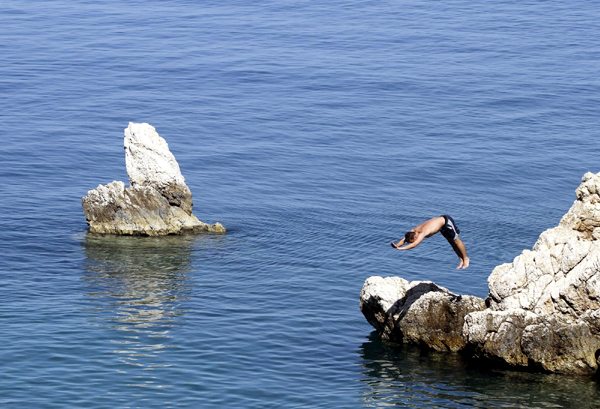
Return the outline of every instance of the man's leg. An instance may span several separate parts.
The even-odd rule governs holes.
[[[465,245],[458,236],[455,240],[450,242],[454,251],[460,259],[460,263],[457,269],[466,269],[469,265],[470,261],[467,255]]]

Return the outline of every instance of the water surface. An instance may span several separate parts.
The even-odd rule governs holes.
[[[490,271],[532,246],[541,232],[556,225],[575,199],[574,191],[586,171],[598,172],[600,9],[592,2],[477,1],[317,2],[113,1],[57,0],[24,2],[5,0],[0,7],[0,306],[1,334],[0,406],[48,408],[159,407],[327,408],[336,407],[591,407],[598,401],[598,385],[591,380],[477,367],[459,358],[380,343],[358,308],[358,295],[366,277],[377,275],[431,280],[456,292],[486,297]],[[81,197],[99,184],[126,179],[122,137],[129,121],[150,123],[168,141],[194,196],[194,212],[203,222],[222,222],[228,234],[156,238],[90,236],[81,207]],[[458,259],[442,237],[433,237],[411,252],[395,252],[388,244],[423,220],[443,213],[454,216],[472,263],[468,270],[457,271]]]

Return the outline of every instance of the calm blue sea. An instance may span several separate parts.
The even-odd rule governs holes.
[[[431,280],[458,293],[487,296],[487,278],[495,266],[509,261],[534,243],[541,231],[556,225],[575,199],[574,191],[585,171],[600,172],[600,5],[595,1],[467,0],[328,1],[42,0],[1,0],[0,9],[0,408],[365,408],[394,406],[428,408],[506,407],[572,408],[595,407],[600,397],[600,385],[590,380],[479,367],[454,355],[431,353],[382,343],[359,311],[359,294],[365,279],[375,275]],[[225,224],[228,234],[157,238],[95,236],[88,233],[80,201],[87,191],[117,179],[128,182],[123,151],[123,130],[130,122],[149,122],[167,140],[194,195],[194,213],[204,222]],[[456,270],[458,259],[443,237],[433,237],[411,252],[396,252],[388,245],[421,221],[444,213],[454,216],[472,263],[468,270]]]

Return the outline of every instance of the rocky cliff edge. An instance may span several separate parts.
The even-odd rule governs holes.
[[[488,278],[489,294],[485,301],[469,296],[459,296],[428,282],[408,282],[399,278],[370,277],[365,283],[361,295],[361,309],[367,319],[385,339],[401,342],[426,344],[434,349],[456,351],[466,350],[478,357],[496,360],[515,366],[558,373],[589,375],[596,373],[599,364],[600,348],[600,174],[586,173],[576,191],[577,199],[557,227],[547,230],[540,235],[532,250],[525,250],[511,262],[496,267]],[[404,313],[407,289],[419,287],[429,289],[412,301]],[[445,305],[442,309],[431,308],[426,305]],[[445,340],[452,334],[454,341],[449,345]],[[440,311],[458,311],[454,314],[439,313]],[[462,343],[458,341],[457,331],[461,334]]]

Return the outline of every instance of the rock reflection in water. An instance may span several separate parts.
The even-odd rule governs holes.
[[[92,323],[121,335],[111,335],[111,342],[122,363],[148,368],[171,365],[158,359],[158,354],[166,348],[175,346],[171,338],[170,330],[179,323],[186,311],[180,305],[187,300],[193,285],[190,275],[195,236],[172,236],[157,238],[144,237],[104,236],[88,234],[83,243],[86,258],[84,278],[89,290],[88,295],[93,305],[91,317]]]
[[[405,407],[440,408],[496,407],[511,408],[533,407],[537,408],[548,407],[587,407],[589,403],[595,401],[600,391],[599,385],[588,377],[572,378],[554,374],[531,373],[491,367],[485,362],[471,361],[459,354],[445,353],[423,350],[414,346],[398,346],[381,341],[374,331],[367,342],[363,343],[359,351],[363,368],[363,388],[361,400],[365,407],[387,407],[392,406]]]

